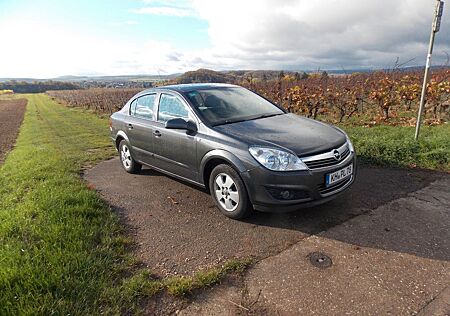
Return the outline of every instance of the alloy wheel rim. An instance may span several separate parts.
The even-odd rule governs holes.
[[[130,168],[132,161],[131,154],[127,145],[123,145],[121,151],[121,158],[123,166],[127,169]]]
[[[227,211],[232,212],[238,207],[239,203],[239,193],[236,184],[230,176],[225,173],[220,173],[215,177],[214,184],[214,189],[216,198],[222,207]]]

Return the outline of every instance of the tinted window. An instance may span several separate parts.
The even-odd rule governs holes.
[[[189,119],[189,113],[187,109],[183,103],[176,97],[171,95],[166,94],[162,94],[160,100],[159,104],[158,117],[158,121],[166,122],[168,120],[174,118],[180,118]]]
[[[276,106],[258,95],[246,89],[237,87],[230,88],[218,88],[192,91],[185,94],[191,102],[199,111],[202,117],[209,122],[214,125],[254,119],[266,116],[285,114],[284,112]]]
[[[153,119],[153,107],[156,94],[150,94],[152,95],[147,95],[140,97],[137,99],[137,103],[135,107],[135,111],[131,113],[135,115],[135,116],[147,119]]]

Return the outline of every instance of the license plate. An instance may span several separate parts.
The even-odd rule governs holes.
[[[326,175],[326,186],[329,186],[335,183],[345,179],[351,176],[353,171],[353,165],[351,164],[342,169]]]

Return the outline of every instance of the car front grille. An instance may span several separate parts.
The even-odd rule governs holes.
[[[346,143],[336,150],[340,153],[340,158],[336,159],[333,154],[334,150],[325,153],[307,157],[300,157],[304,163],[308,166],[309,169],[317,169],[321,168],[334,166],[339,164],[343,161],[350,155],[350,151],[349,147],[347,143]]]

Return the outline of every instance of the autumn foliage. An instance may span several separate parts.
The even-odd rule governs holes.
[[[102,114],[110,114],[122,108],[131,97],[143,89],[123,89],[101,88],[96,88],[94,89],[77,90],[55,91],[48,91],[47,94],[61,102],[73,107],[82,107],[96,112]]]
[[[334,123],[346,122],[361,125],[369,126],[379,124],[402,125],[414,125],[420,98],[423,77],[420,72],[388,71],[382,71],[371,73],[355,73],[348,75],[331,76],[320,74],[315,74],[303,79],[297,79],[287,74],[275,81],[254,81],[244,80],[238,83],[285,107],[288,111],[300,114],[313,118],[317,118]],[[433,72],[427,88],[427,101],[425,109],[425,124],[439,124],[450,120],[450,69],[441,69]]]
[[[422,80],[423,76],[420,71],[407,71],[393,70],[368,73],[355,73],[347,75],[329,75],[325,73],[296,75],[280,73],[279,77],[269,80],[243,76],[234,78],[232,83],[238,84],[258,93],[270,100],[282,106],[291,112],[334,123],[345,123],[368,126],[380,124],[411,126],[415,124],[417,110],[420,98]],[[51,96],[72,106],[81,106],[102,113],[109,114],[121,108],[140,89],[89,89],[85,90],[52,91],[48,92]],[[432,125],[450,121],[450,68],[442,68],[433,71],[427,89],[427,101],[425,109],[425,123]]]

